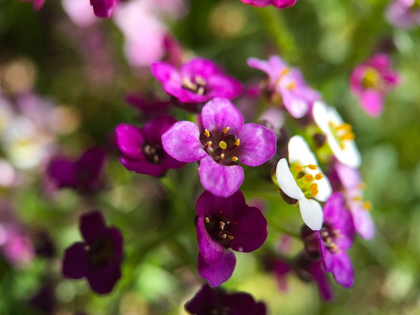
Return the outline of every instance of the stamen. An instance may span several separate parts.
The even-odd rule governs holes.
[[[318,173],[315,175],[315,179],[317,180],[321,180],[323,177],[322,173]]]
[[[212,141],[209,141],[205,144],[209,147],[211,147],[212,143]]]
[[[353,133],[349,132],[350,133],[347,133],[339,137],[339,138],[341,141],[350,140],[354,140],[355,137]]]
[[[154,163],[158,163],[159,161],[159,156],[155,154],[154,156],[153,154],[153,161]]]
[[[288,74],[289,72],[289,70],[286,66],[280,73],[280,77],[281,77]]]
[[[225,149],[227,148],[227,143],[224,141],[220,141],[219,143],[219,147],[224,150]]]
[[[305,181],[310,182],[314,180],[314,176],[312,174],[308,174],[303,177],[305,180]]]
[[[363,203],[363,207],[367,210],[371,210],[372,208],[372,203],[368,201],[366,201]]]
[[[206,137],[210,137],[210,132],[206,129],[205,128],[204,134]]]
[[[300,165],[296,165],[295,167],[295,171],[297,172],[301,172],[303,169],[304,168]]]
[[[232,162],[235,162],[239,160],[238,157],[234,156],[231,158]]]
[[[317,190],[318,188],[318,184],[316,183],[314,183],[310,186],[311,190]]]
[[[203,95],[205,90],[203,86],[199,86],[197,91],[196,94],[201,95]]]
[[[296,83],[297,82],[293,81],[289,83],[286,87],[288,90],[292,90],[296,87]]]
[[[356,196],[352,198],[354,199],[352,200],[357,201],[361,201],[362,200],[361,196]]]
[[[312,191],[311,192],[311,196],[314,197],[318,195],[319,191],[320,190],[314,190]]]
[[[240,144],[240,139],[237,139],[234,144],[237,146],[241,145]]]
[[[224,159],[225,155],[223,152],[220,156],[221,159]]]
[[[229,240],[233,240],[234,238],[234,236],[229,235],[228,238]]]
[[[225,134],[229,131],[230,127],[227,127],[223,129],[223,133]]]
[[[221,230],[224,230],[226,224],[224,223],[226,222],[220,221],[219,224]]]
[[[184,78],[182,83],[184,87],[193,91],[196,91],[197,89],[197,85],[193,83],[190,79],[191,78],[185,77]]]
[[[211,220],[207,217],[205,217],[205,223],[209,223],[210,221]]]
[[[222,233],[221,238],[226,239],[227,238],[227,234],[223,234]]]
[[[308,168],[312,170],[316,170],[318,167],[318,166],[313,164],[309,164],[308,167]]]
[[[351,125],[347,123],[344,123],[340,125],[335,128],[337,131],[340,130],[350,131],[352,130],[352,126]]]
[[[326,231],[322,231],[321,233],[321,237],[325,238],[329,236],[329,233]]]
[[[195,82],[200,85],[203,86],[207,84],[206,80],[200,76],[196,76],[195,78]]]

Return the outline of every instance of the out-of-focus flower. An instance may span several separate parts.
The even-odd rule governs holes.
[[[341,117],[335,109],[322,102],[316,102],[313,109],[313,117],[315,122],[324,134],[329,147],[336,158],[342,163],[350,167],[356,168],[360,166],[361,162],[361,157],[354,140],[355,137],[350,124],[344,123]]]
[[[157,99],[158,98],[144,96],[138,93],[131,92],[126,94],[124,98],[127,103],[141,112],[142,117],[148,119],[160,115],[168,113],[170,106],[170,102]]]
[[[217,66],[213,62],[209,60],[199,58],[195,58],[182,66],[179,70],[167,63],[162,62],[152,64],[152,71],[157,80],[161,82],[165,92],[174,97],[183,103],[202,103],[210,100],[214,98],[219,97],[230,99],[234,98],[240,94],[242,87],[240,82],[233,78],[228,76]]]
[[[244,172],[238,162],[254,167],[261,165],[269,160],[276,151],[276,135],[264,126],[251,123],[244,124],[244,118],[238,109],[227,99],[217,98],[204,105],[201,115],[202,123],[204,130],[200,132],[198,125],[188,121],[176,122],[162,137],[162,143],[166,152],[178,161],[185,162],[191,162],[200,161],[199,173],[201,182],[205,189],[218,196],[226,197],[230,196],[238,190],[244,180]]]
[[[117,0],[90,0],[90,3],[92,7],[93,5],[93,10],[95,15],[100,18],[110,18],[117,2]]]
[[[372,117],[376,117],[380,116],[383,110],[383,102],[388,92],[399,84],[399,76],[391,67],[391,58],[386,54],[376,54],[370,59],[356,67],[353,72],[350,79],[350,86],[353,94],[358,98],[361,105],[365,112]]]
[[[294,68],[290,69],[284,61],[279,56],[272,56],[266,61],[254,58],[248,59],[248,65],[253,68],[258,69],[264,72],[268,75],[268,84],[266,88],[270,96],[270,101],[276,104],[279,103],[283,105],[294,118],[301,118],[306,115],[314,102],[321,99],[319,93],[308,86],[299,70]]]
[[[102,182],[102,175],[107,158],[106,154],[101,148],[93,147],[86,150],[78,160],[74,161],[64,156],[56,156],[49,162],[48,169],[48,174],[50,178],[58,188],[64,188],[66,187],[75,189],[83,193],[92,192],[101,188]]]
[[[217,289],[212,289],[208,284],[204,284],[192,299],[185,304],[185,309],[188,313],[196,315],[214,315],[218,314],[222,315],[226,314],[235,315],[267,315],[266,305],[262,302],[256,302],[251,295],[244,293],[227,293],[223,290],[219,288]]]
[[[0,180],[0,187],[12,187],[17,185],[20,183],[20,179],[17,173],[11,164],[6,160],[0,158],[0,175],[1,173]]]
[[[92,290],[99,294],[105,294],[110,293],[121,276],[121,266],[123,254],[123,238],[119,230],[115,226],[107,227],[102,214],[98,211],[92,211],[81,216],[80,221],[80,230],[85,242],[77,242],[66,250],[62,265],[62,272],[64,277],[74,279],[80,279],[86,277]]]
[[[391,4],[390,4],[386,12],[386,16],[389,22],[395,26],[399,28],[407,29],[420,24],[420,2],[417,0],[396,0]]]
[[[29,302],[31,306],[43,312],[41,314],[49,315],[53,315],[56,309],[57,305],[57,301],[54,290],[54,285],[52,281],[47,279],[46,282],[32,298]]]
[[[296,0],[240,0],[244,3],[252,5],[258,7],[264,7],[269,5],[273,5],[274,7],[279,8],[281,9],[290,7],[294,5],[298,1]]]
[[[206,190],[199,198],[197,202],[196,209],[197,218],[196,227],[197,237],[199,250],[198,263],[198,270],[201,276],[209,281],[211,286],[218,286],[229,279],[233,272],[236,262],[235,256],[228,248],[241,252],[251,252],[257,249],[263,244],[267,237],[267,221],[259,209],[247,206],[244,196],[240,190],[228,198],[219,197],[215,196]]]
[[[162,136],[176,121],[173,117],[165,115],[154,118],[145,124],[142,128],[138,128],[132,125],[126,124],[120,124],[116,129],[117,141],[121,154],[120,160],[124,167],[133,172],[155,176],[161,176],[169,169],[176,169],[182,167],[185,163],[180,162],[166,153],[162,146]]]
[[[56,251],[55,246],[50,234],[45,230],[39,230],[32,234],[32,237],[35,249],[36,255],[40,257],[51,258],[55,256]]]
[[[45,2],[45,0],[22,0],[20,1],[29,2],[33,2],[33,6],[35,10],[37,10],[41,9]]]
[[[344,189],[343,192],[344,197],[352,215],[354,224],[356,230],[363,238],[368,240],[373,238],[375,234],[375,225],[371,216],[370,211],[372,206],[370,202],[363,200],[363,184],[361,179],[360,172],[356,169],[350,168],[342,164],[337,162],[334,167],[336,173]]]
[[[288,146],[289,152],[289,165],[285,157],[278,162],[276,172],[276,180],[279,186],[283,198],[287,203],[292,204],[298,203],[302,218],[306,225],[313,230],[318,230],[322,228],[323,216],[321,205],[316,201],[311,198],[313,198],[324,203],[332,193],[332,189],[328,180],[324,175],[319,167],[316,159],[305,140],[300,136],[295,136],[290,139]]]
[[[62,4],[66,12],[74,23],[81,27],[87,27],[93,24],[96,18],[91,8],[90,3],[86,0],[62,0]]]

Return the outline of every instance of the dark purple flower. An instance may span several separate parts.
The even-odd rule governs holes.
[[[154,117],[159,115],[166,114],[169,110],[170,106],[170,102],[161,100],[151,97],[146,97],[138,93],[132,93],[127,93],[124,98],[127,103],[141,112],[142,116],[147,118]]]
[[[79,228],[85,241],[76,243],[66,250],[62,265],[62,273],[64,277],[74,279],[80,279],[86,277],[92,290],[99,294],[106,294],[111,292],[114,286],[121,276],[121,265],[123,253],[123,238],[119,230],[115,227],[107,227],[102,214],[98,211],[92,211],[81,216]]]
[[[269,5],[273,5],[274,7],[279,8],[281,9],[290,7],[294,5],[298,1],[296,0],[240,0],[244,3],[249,4],[253,6],[260,7],[264,7]]]
[[[162,143],[166,152],[175,159],[182,162],[189,162],[200,161],[199,171],[201,182],[205,189],[218,196],[227,197],[236,192],[242,184],[244,177],[243,169],[238,162],[255,167],[261,165],[270,159],[276,151],[276,135],[264,126],[251,123],[244,125],[244,118],[238,109],[227,99],[216,98],[204,105],[201,115],[202,125],[204,129],[200,132],[198,125],[188,121],[176,122],[162,137]]]
[[[198,265],[198,269],[201,276],[209,281],[211,286],[217,286],[229,279],[233,272],[236,262],[235,255],[229,249],[241,252],[251,252],[257,249],[263,244],[267,237],[267,221],[259,209],[247,205],[244,196],[240,190],[228,198],[219,197],[215,196],[206,190],[199,198],[197,202],[196,209],[197,218],[196,229],[199,250]]]
[[[97,17],[102,18],[107,18],[111,17],[112,12],[117,2],[117,0],[90,0],[91,7],[92,5],[93,7],[94,13]]]
[[[29,303],[32,307],[42,311],[42,314],[47,315],[51,315],[55,312],[57,305],[57,300],[55,296],[54,285],[52,281],[46,279],[46,282],[39,290],[36,295],[32,297]]]
[[[152,64],[152,72],[156,79],[162,83],[165,92],[184,103],[202,103],[217,97],[221,97],[229,99],[234,98],[240,94],[242,88],[240,82],[233,78],[228,76],[217,66],[211,61],[206,59],[196,58],[182,65],[179,70],[168,63],[160,62]]]
[[[176,121],[173,117],[165,115],[166,116],[160,116],[150,121],[140,128],[127,124],[122,124],[116,127],[117,140],[118,146],[121,152],[121,156],[120,160],[124,167],[133,172],[155,176],[159,176],[163,174],[169,169],[176,169],[181,167],[185,164],[178,161],[166,153],[162,146],[162,136]]]
[[[72,161],[66,157],[58,156],[51,160],[48,166],[48,174],[50,178],[58,188],[66,188],[64,187],[72,188],[81,192],[91,192],[99,189],[102,184],[102,174],[106,160],[106,154],[101,148],[93,147],[86,150],[78,160]]]
[[[266,315],[267,313],[266,307],[264,303],[255,301],[252,296],[246,293],[227,293],[221,289],[212,289],[209,285],[205,284],[201,288],[191,300],[186,303],[185,308],[190,314],[199,315]]]

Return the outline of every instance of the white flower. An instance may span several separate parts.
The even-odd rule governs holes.
[[[322,228],[323,216],[322,209],[320,204],[312,198],[325,202],[331,194],[332,190],[329,182],[318,166],[316,158],[303,138],[299,136],[295,136],[291,138],[288,146],[289,152],[289,160],[290,166],[284,158],[278,162],[276,173],[277,181],[283,193],[292,199],[297,200],[305,224],[313,230],[318,230]]]
[[[361,157],[354,141],[354,134],[351,125],[344,123],[341,117],[334,108],[328,106],[322,102],[318,101],[314,103],[313,112],[313,117],[317,125],[324,133],[326,135],[328,144],[336,158],[343,164],[353,168],[359,167],[361,163]]]

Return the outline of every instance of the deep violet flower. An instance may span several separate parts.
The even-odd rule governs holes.
[[[152,72],[156,79],[161,82],[166,93],[174,97],[183,103],[202,103],[218,97],[230,99],[234,98],[240,94],[242,87],[240,82],[233,78],[226,75],[222,69],[209,60],[200,58],[195,58],[181,66],[179,70],[169,64],[164,62],[160,62],[152,64]]]
[[[201,182],[205,189],[218,196],[228,197],[237,191],[243,182],[244,174],[242,167],[237,163],[240,162],[246,165],[255,167],[261,165],[270,159],[276,151],[276,135],[264,126],[251,123],[244,124],[244,118],[238,109],[227,99],[217,98],[204,105],[201,115],[203,129],[200,133],[199,127],[193,123],[188,121],[176,122],[162,137],[162,143],[166,152],[178,161],[185,162],[191,162],[200,161],[199,171]]]
[[[140,93],[131,92],[124,95],[124,100],[134,108],[140,111],[143,118],[150,118],[155,117],[159,115],[166,114],[169,110],[170,106],[170,102],[158,99],[152,96],[150,97],[139,94]]]
[[[93,5],[93,10],[95,15],[100,18],[110,18],[112,14],[114,8],[117,2],[117,0],[90,0],[90,3],[92,7]]]
[[[256,302],[250,294],[240,292],[236,293],[228,293],[219,288],[215,289],[211,288],[208,284],[204,284],[192,299],[186,303],[185,310],[189,313],[195,315],[266,315],[267,312],[265,304],[261,302]]]
[[[399,76],[391,67],[391,58],[386,54],[381,53],[375,55],[365,62],[356,67],[353,71],[350,80],[350,87],[353,93],[359,100],[364,111],[369,115],[373,117],[377,117],[380,116],[383,110],[383,102],[385,97],[392,88],[396,87],[399,83]]]
[[[196,227],[197,237],[199,250],[198,263],[198,270],[200,275],[204,278],[208,280],[211,286],[217,286],[228,280],[231,276],[235,267],[236,259],[234,254],[229,249],[241,252],[251,252],[259,248],[265,241],[267,237],[267,221],[259,209],[247,205],[244,197],[241,191],[238,191],[230,197],[226,198],[214,196],[206,190],[199,198],[197,202],[196,209],[197,218]]]
[[[386,12],[386,16],[389,22],[395,26],[399,28],[407,29],[420,24],[420,1],[416,0],[396,0],[391,4],[390,4]]]
[[[23,0],[21,1],[28,2],[33,2],[33,6],[35,10],[40,10],[44,4],[45,2],[45,0]]]
[[[244,3],[252,5],[258,7],[264,7],[269,5],[273,5],[274,7],[279,8],[281,9],[290,7],[294,5],[298,1],[296,0],[240,0]]]
[[[157,117],[145,124],[142,128],[138,128],[132,125],[126,124],[120,124],[116,129],[117,141],[121,154],[120,160],[124,167],[133,172],[155,176],[159,176],[163,174],[169,169],[176,169],[181,167],[185,164],[176,160],[166,153],[162,146],[162,136],[176,121],[173,117],[165,115]]]
[[[62,273],[64,277],[74,279],[80,279],[86,277],[92,290],[99,294],[105,294],[110,293],[118,280],[121,276],[121,265],[123,253],[123,238],[119,230],[115,227],[107,227],[102,214],[98,211],[91,211],[81,216],[80,221],[80,230],[85,242],[78,242],[74,244],[65,251],[62,267]]]
[[[82,154],[80,158],[75,161],[73,161],[66,157],[58,156],[54,157],[50,162],[48,166],[48,174],[53,183],[59,188],[64,188],[66,187],[75,189],[83,193],[95,191],[101,187],[102,183],[102,174],[106,160],[106,153],[101,149],[97,147],[93,147],[88,149]]]
[[[279,103],[283,105],[294,118],[301,118],[306,115],[314,102],[321,99],[319,93],[308,86],[299,70],[294,68],[290,69],[284,61],[279,56],[271,56],[267,61],[254,58],[250,58],[247,63],[250,67],[261,70],[268,75],[268,79],[267,90],[269,91],[271,101],[275,104]]]

